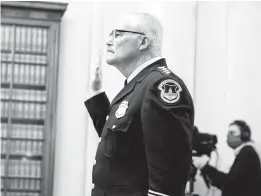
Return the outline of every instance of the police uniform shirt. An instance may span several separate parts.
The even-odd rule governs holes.
[[[95,159],[96,163],[93,168],[93,184],[92,196],[112,195],[157,196],[183,196],[191,164],[191,138],[194,125],[194,111],[193,102],[189,92],[186,86],[181,79],[169,70],[164,59],[157,59],[151,64],[145,64],[143,69],[137,71],[130,75],[127,85],[119,92],[110,104],[105,92],[100,93],[89,99],[85,103],[100,139]]]

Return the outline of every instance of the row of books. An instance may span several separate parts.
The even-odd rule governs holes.
[[[4,176],[5,172],[5,164],[6,160],[1,158],[1,175]]]
[[[45,126],[39,125],[29,125],[15,124],[11,124],[10,126],[10,130],[8,130],[8,124],[4,123],[1,123],[1,136],[7,138],[8,136],[8,135],[12,138],[16,138],[39,139],[43,139],[44,127]]]
[[[40,196],[40,193],[33,193],[19,192],[7,192],[7,195],[4,195],[3,191],[2,194],[4,196]]]
[[[1,54],[1,58],[2,62],[11,62],[12,59],[15,63],[28,64],[33,64],[37,65],[38,64],[42,64],[46,65],[47,63],[47,54],[28,53],[24,54],[17,53],[15,52],[14,56],[13,56],[11,51],[7,52],[2,52]]]
[[[45,66],[26,65],[18,64],[14,64],[13,73],[13,82],[15,83],[30,84],[45,85],[46,81],[46,77],[47,67]],[[1,81],[4,82],[10,82],[10,77],[12,73],[12,68],[10,63],[2,63],[1,66]]]
[[[12,160],[10,159],[8,163],[8,176],[11,177],[16,178],[14,177],[21,178],[21,177],[28,178],[41,178],[41,161],[31,160],[21,159],[23,160]],[[1,174],[3,175],[5,172],[5,164],[6,160],[2,160],[1,169]]]
[[[42,103],[29,103],[17,102],[13,102],[11,103],[12,109],[12,117],[20,118],[39,119],[45,119],[46,114],[46,104]],[[7,117],[8,115],[9,104],[8,101],[2,101],[1,104],[1,113],[3,117]]]
[[[1,52],[1,61],[4,62],[6,61],[11,62],[13,58],[13,55],[11,51],[7,52]]]
[[[7,145],[7,140],[1,140],[1,154],[5,154],[6,153]]]
[[[41,180],[29,179],[9,179],[8,188],[11,189],[18,189],[19,192],[19,189],[24,190],[22,189],[31,190],[36,190],[36,191],[40,190],[40,188]],[[2,189],[4,185],[2,182]]]
[[[16,26],[15,31],[15,46],[16,50],[27,51],[37,51],[41,52],[47,50],[48,34],[48,30],[47,28],[43,28],[27,27]],[[14,41],[13,38],[13,32],[14,34],[13,27],[12,27],[8,25],[2,25],[1,28],[1,38],[2,42],[1,43],[2,49],[9,49],[11,48]]]
[[[7,65],[9,64],[3,63],[1,61],[1,82],[11,82],[12,68],[11,64]]]
[[[14,41],[13,38],[14,30],[13,26],[9,25],[1,24],[1,49],[11,49],[12,46]]]
[[[8,140],[2,139],[1,144],[1,148],[2,146],[1,152],[5,154],[7,153],[7,148],[10,147],[9,151],[10,154],[27,156],[28,157],[32,156],[37,155],[37,156],[42,155],[42,149],[43,143],[42,141],[32,140]],[[6,142],[10,142],[8,146],[7,145],[8,143]]]
[[[12,99],[14,100],[31,101],[39,102],[43,102],[47,101],[47,91],[37,90],[18,89],[12,89]],[[10,95],[10,89],[5,88],[1,88],[1,98],[4,99],[9,99]]]

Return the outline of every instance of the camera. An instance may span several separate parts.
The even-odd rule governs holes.
[[[216,135],[205,133],[201,133],[199,132],[197,127],[195,125],[194,127],[192,145],[192,155],[195,156],[200,156],[205,155],[210,156],[211,152],[215,150],[216,149],[216,145],[218,141]]]
[[[195,126],[194,125],[192,144],[192,156],[200,156],[205,155],[210,156],[212,151],[216,150],[216,145],[218,141],[216,135],[212,134],[205,133],[201,133],[199,132],[197,127]],[[195,177],[197,173],[197,168],[192,164],[190,171],[189,178],[190,176],[189,182],[190,180],[190,192],[188,195],[196,196],[196,194],[193,194],[193,190],[194,188],[193,184],[195,180]],[[210,182],[206,176],[202,176],[208,188],[210,187]]]

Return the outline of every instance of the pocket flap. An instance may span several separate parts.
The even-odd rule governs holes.
[[[115,129],[113,130],[118,131],[127,132],[127,130],[128,130],[133,119],[133,117],[127,116],[123,117],[122,117],[116,125]]]

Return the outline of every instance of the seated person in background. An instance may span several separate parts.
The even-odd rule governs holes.
[[[200,157],[193,157],[193,163],[197,168],[201,169],[201,173],[207,177],[211,182],[212,185],[222,190],[222,196],[261,196],[261,169],[260,160],[258,154],[255,149],[251,140],[251,131],[248,125],[244,121],[236,120],[230,124],[228,133],[227,138],[227,142],[228,146],[234,149],[235,154],[236,158],[228,174],[224,173],[209,165],[209,160],[208,156],[204,155]]]

